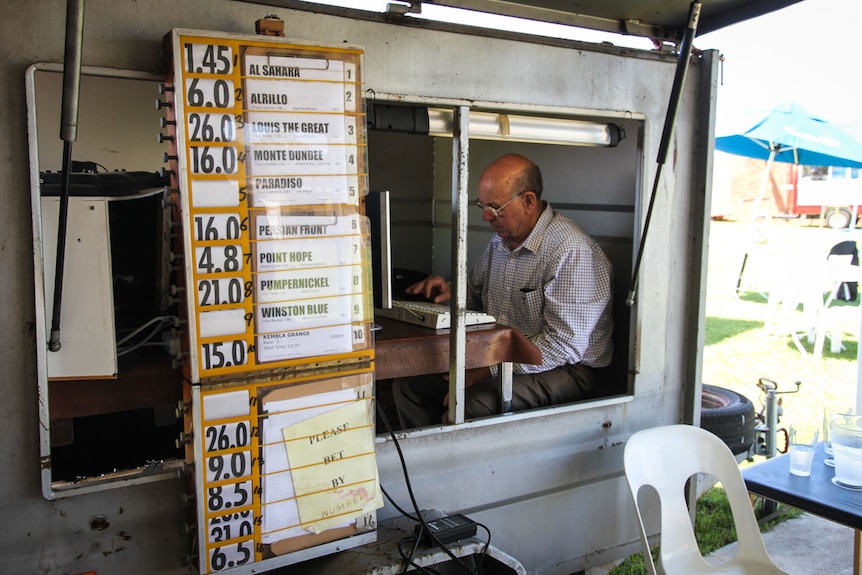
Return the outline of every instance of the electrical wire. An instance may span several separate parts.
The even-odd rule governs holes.
[[[381,488],[384,494],[402,515],[422,525],[421,529],[415,537],[417,541],[410,555],[404,558],[405,564],[402,570],[402,574],[406,573],[406,567],[416,564],[412,562],[412,557],[416,550],[423,534],[426,533],[454,562],[471,575],[478,575],[478,568],[487,553],[490,543],[491,536],[490,531],[486,526],[478,523],[488,534],[488,538],[475,568],[471,568],[459,557],[454,554],[446,545],[441,542],[429,528],[425,519],[421,513],[416,501],[403,453],[395,433],[390,424],[379,402],[375,402],[377,411],[392,440],[398,454],[409,496],[416,516],[414,517],[405,512],[393,502],[392,498]],[[401,542],[399,542],[399,553],[401,553]],[[420,567],[424,573],[426,571]]]
[[[405,562],[400,573],[403,575],[407,572],[407,568],[411,566],[417,568],[422,573],[427,573],[431,575],[439,575],[439,572],[430,567],[425,567],[418,564],[412,559],[419,545],[420,539],[419,537],[411,536],[399,540],[398,547],[399,554]],[[409,555],[405,554],[402,547],[404,543],[412,541],[414,543],[413,547]]]
[[[487,535],[487,539],[478,560],[477,561],[475,570],[478,574],[482,563],[485,557],[487,556],[491,541],[491,533],[489,528],[483,524],[476,522],[477,526],[482,527],[486,531]]]
[[[383,409],[378,401],[376,404],[377,411],[393,441],[399,458],[408,492],[416,515],[412,517],[399,508],[399,512],[422,525],[422,529],[416,538],[416,544],[412,552],[408,557],[404,557],[405,563],[402,569],[402,574],[406,573],[407,566],[413,564],[412,557],[416,550],[420,539],[423,532],[427,532],[433,538],[434,536],[428,528],[427,523],[419,510],[412,487],[402,449]],[[399,552],[401,552],[401,548],[399,543]],[[437,542],[445,549],[445,546]],[[392,499],[387,494],[387,498]]]
[[[124,337],[116,342],[117,347],[121,346],[150,326],[157,323],[161,324],[163,322],[173,319],[173,316],[158,316],[146,322]]]
[[[148,321],[117,342],[117,356],[120,357],[147,345],[153,345],[152,341],[157,335],[163,331],[165,324],[174,320],[174,316],[158,316]],[[132,345],[123,348],[122,345],[128,342],[133,338],[143,332],[143,330],[151,326],[155,326],[142,340]],[[164,343],[158,342],[159,347]]]
[[[165,345],[161,342],[150,341],[152,337],[153,337],[157,334],[159,330],[157,330],[146,340],[142,341],[130,346],[117,350],[117,356],[120,357],[126,355],[143,347],[148,346],[154,346],[162,347]]]
[[[381,485],[381,490],[384,495],[391,505],[400,513],[404,516],[414,521],[419,522],[419,519],[408,512],[399,506],[389,494]]]

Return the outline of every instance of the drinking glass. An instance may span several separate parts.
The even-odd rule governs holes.
[[[824,462],[827,466],[834,467],[833,448],[831,438],[831,420],[838,415],[852,415],[853,411],[852,407],[826,406],[823,413],[823,424],[822,433],[824,444],[824,449],[825,453]]]
[[[862,418],[852,415],[836,415],[831,419],[830,431],[833,447],[835,474],[833,481],[837,485],[853,489],[862,489]]]
[[[805,477],[810,476],[815,451],[815,447],[819,436],[819,427],[808,426],[804,425],[790,425],[790,464],[789,466],[791,474]]]

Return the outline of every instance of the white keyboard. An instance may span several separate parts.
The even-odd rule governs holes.
[[[451,327],[450,308],[448,304],[438,304],[429,302],[401,301],[395,300],[391,309],[376,309],[375,314],[379,316],[397,320],[434,329],[447,329]],[[497,322],[493,316],[480,312],[467,310],[465,314],[465,325],[471,325],[484,324]]]

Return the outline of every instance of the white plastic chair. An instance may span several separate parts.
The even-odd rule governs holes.
[[[846,282],[859,282],[862,278],[862,268],[852,264],[853,255],[837,255],[833,254],[828,256],[824,275],[829,294],[823,306],[817,322],[815,344],[813,354],[817,360],[821,358],[827,333],[830,340],[830,351],[834,354],[840,353],[844,348],[842,343],[843,333],[840,320],[849,316],[856,316],[858,320],[846,322],[854,326],[859,324],[858,317],[862,308],[858,306],[847,306],[831,307],[831,305],[838,296],[841,291],[846,289]]]
[[[789,335],[795,346],[802,355],[808,355],[801,341],[801,337],[805,337],[810,345],[815,343],[816,331],[823,306],[823,279],[819,270],[815,271],[797,266],[787,265],[780,268],[772,278],[768,297],[764,322],[764,332],[770,336],[782,336]],[[801,305],[802,311],[797,310]]]
[[[670,425],[636,432],[629,440],[625,448],[624,458],[625,472],[637,513],[645,563],[650,574],[677,575],[719,574],[788,575],[772,562],[764,545],[744,482],[733,454],[720,438],[703,429],[688,425]],[[705,473],[713,476],[722,483],[730,503],[738,537],[738,551],[735,557],[719,565],[709,565],[699,552],[685,496],[686,481],[699,473]],[[658,568],[653,563],[643,516],[638,500],[638,492],[647,484],[657,491],[660,501],[661,537]]]

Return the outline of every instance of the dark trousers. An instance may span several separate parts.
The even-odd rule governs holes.
[[[520,411],[594,398],[597,394],[594,370],[581,364],[558,367],[545,372],[533,374],[517,374],[513,376],[512,411]],[[442,403],[449,390],[449,383],[440,374],[433,374],[393,380],[393,397],[403,429],[446,423],[447,408]],[[465,390],[465,420],[500,414],[500,385],[496,378],[490,378],[476,383]]]

